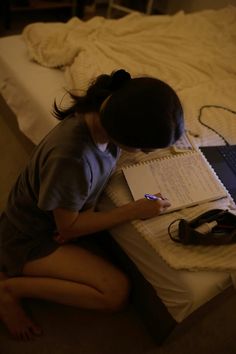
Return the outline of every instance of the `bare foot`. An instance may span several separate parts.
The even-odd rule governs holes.
[[[6,282],[1,275],[0,277],[0,318],[6,326],[11,334],[17,339],[28,340],[33,339],[36,334],[36,336],[41,335],[42,331],[41,328],[34,324],[30,318],[26,314],[20,305],[18,301],[14,298],[9,290],[6,285]]]

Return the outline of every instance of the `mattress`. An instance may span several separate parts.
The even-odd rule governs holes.
[[[95,73],[99,73],[103,68],[94,68],[90,57],[87,63],[84,57],[86,50],[82,51],[82,59],[75,58],[71,66],[66,65],[59,69],[40,65],[36,62],[31,53],[31,61],[29,58],[26,45],[21,35],[0,38],[0,93],[15,114],[22,132],[36,144],[42,139],[45,134],[57,124],[51,113],[54,99],[64,105],[68,105],[68,97],[65,93],[65,88],[73,88],[75,81],[70,79],[77,60],[80,65],[75,77],[79,84],[80,76],[84,87],[85,76],[91,79]],[[135,224],[130,223],[115,228],[110,231],[118,243],[134,262],[139,270],[152,285],[174,319],[179,323],[202,305],[231,285],[234,273],[227,271],[216,271],[208,269],[192,270],[173,267],[152,245],[145,233],[145,228],[137,228]],[[215,77],[211,76],[215,69],[209,66],[209,72],[205,72],[206,68],[201,67],[201,59],[197,70],[203,73],[199,76],[202,80],[197,80],[196,67],[194,67],[194,78],[184,62],[183,80],[179,82],[177,77],[172,76],[172,84],[176,87],[184,107],[187,128],[195,137],[195,143],[209,145],[222,143],[222,139],[212,131],[201,125],[197,119],[200,107],[207,104],[213,104],[234,109],[234,93],[236,89],[235,74],[232,70],[235,56],[233,56],[231,65],[225,75],[221,62],[217,68]],[[229,143],[236,143],[236,136],[235,117],[229,112],[213,108],[204,113],[204,118],[208,124],[215,126],[223,135],[228,137]],[[116,189],[119,185],[115,175],[110,186],[105,191],[99,207],[104,210],[119,204],[111,195],[110,191]],[[174,66],[167,57],[167,52],[162,58],[159,51],[160,71],[168,62],[168,66]],[[193,213],[182,214],[187,217],[193,216],[200,210],[196,209]],[[180,26],[183,15],[182,13],[176,20]],[[136,155],[131,158],[139,161],[143,156]],[[147,74],[147,65],[139,69]],[[117,67],[117,63],[112,66],[109,61],[108,69]],[[167,26],[171,27],[170,16],[168,16]],[[163,37],[160,45],[164,48],[165,42]],[[125,156],[125,163],[130,159],[129,155]],[[101,24],[104,20],[94,21]],[[160,19],[160,23],[165,23],[164,19]],[[102,53],[105,47],[100,46]],[[235,12],[231,13],[231,21]],[[178,69],[182,70],[178,62]],[[168,60],[164,62],[165,55]],[[170,74],[174,73],[173,67]],[[90,27],[90,33],[94,25]],[[166,69],[165,75],[169,75]],[[155,58],[151,59],[153,64]],[[197,32],[197,28],[193,29]]]
[[[20,130],[36,145],[48,131],[54,127],[58,122],[51,115],[54,99],[59,103],[64,93],[65,82],[63,74],[60,70],[50,69],[40,66],[34,62],[29,60],[26,47],[22,37],[18,35],[14,36],[4,37],[0,39],[0,93],[8,104],[11,109],[16,115]]]

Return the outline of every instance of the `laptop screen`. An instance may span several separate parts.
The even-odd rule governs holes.
[[[223,146],[223,154],[219,146],[211,146],[199,147],[203,154],[206,158],[214,170],[217,175],[228,191],[232,197],[236,204],[236,175],[235,171],[236,167],[236,160],[235,163],[232,157],[230,160],[226,157],[227,153],[228,153],[236,156],[236,145],[229,146]],[[232,154],[232,150],[234,150],[233,154]]]

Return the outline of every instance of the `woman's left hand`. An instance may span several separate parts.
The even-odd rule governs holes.
[[[56,242],[60,244],[64,244],[70,241],[68,240],[70,239],[66,239],[59,234],[58,234],[53,237]]]

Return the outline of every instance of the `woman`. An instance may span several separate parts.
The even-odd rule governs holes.
[[[181,135],[184,128],[182,107],[178,97],[170,86],[157,79],[145,77],[132,79],[127,71],[119,70],[110,75],[101,75],[90,86],[84,96],[72,96],[73,105],[64,111],[54,105],[56,117],[62,120],[42,141],[35,149],[26,167],[19,177],[10,194],[6,208],[0,219],[0,317],[12,334],[18,338],[29,339],[41,333],[41,329],[29,318],[20,305],[20,299],[29,297],[44,299],[83,308],[114,311],[122,308],[127,301],[130,287],[128,277],[105,259],[84,247],[81,241],[87,236],[135,219],[156,217],[171,205],[166,199],[151,202],[144,198],[107,211],[96,211],[95,207],[99,196],[116,165],[121,149],[135,152],[140,150],[147,152],[157,148],[164,148],[174,143]]]

